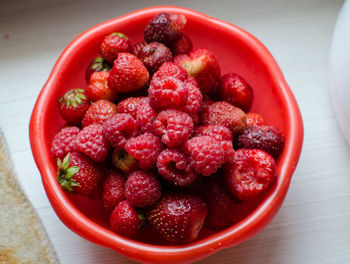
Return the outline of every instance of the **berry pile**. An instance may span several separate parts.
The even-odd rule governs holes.
[[[66,124],[53,138],[50,153],[57,163],[57,182],[67,191],[79,195],[98,197],[103,201],[104,209],[110,211],[110,229],[123,236],[137,239],[146,225],[168,243],[181,244],[195,241],[203,227],[218,230],[234,224],[237,203],[261,198],[273,184],[276,179],[276,162],[284,148],[284,137],[279,129],[266,123],[262,116],[257,113],[249,113],[254,97],[253,89],[243,77],[235,73],[221,74],[219,62],[212,52],[204,48],[194,49],[190,37],[184,34],[186,22],[185,15],[162,13],[151,19],[144,29],[144,42],[134,43],[124,34],[117,32],[107,35],[102,42],[99,51],[100,55],[94,58],[87,67],[86,74],[87,86],[83,89],[71,89],[58,99],[59,111]]]

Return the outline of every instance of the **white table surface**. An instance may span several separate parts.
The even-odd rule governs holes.
[[[310,0],[300,1],[281,0],[261,1],[257,0],[247,1],[194,1],[178,0],[165,3],[191,8],[238,25],[258,37],[270,50],[280,65],[301,109],[305,130],[303,151],[284,204],[276,217],[268,227],[252,239],[233,248],[221,251],[200,263],[268,263],[273,264],[310,263],[350,263],[350,150],[337,125],[329,98],[329,76],[328,67],[330,43],[337,15],[343,3],[339,0]],[[79,33],[100,22],[143,7],[160,4],[160,1],[124,1],[108,0],[104,1],[88,0],[26,1],[0,1],[0,125],[7,139],[16,171],[27,194],[42,219],[62,264],[117,263],[133,263],[131,261],[110,250],[91,243],[77,236],[62,224],[52,209],[44,192],[39,173],[32,158],[28,135],[28,123],[35,100],[47,78],[54,63],[66,45]]]

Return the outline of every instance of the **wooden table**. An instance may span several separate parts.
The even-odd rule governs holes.
[[[280,65],[291,88],[300,106],[305,126],[305,137],[303,151],[284,204],[277,216],[267,228],[252,239],[233,248],[221,251],[200,263],[236,263],[263,264],[322,263],[350,263],[350,161],[350,149],[338,128],[329,98],[329,84],[328,57],[332,34],[338,13],[343,3],[339,0],[310,0],[300,1],[281,0],[261,1],[257,0],[243,1],[193,1],[180,0],[166,2],[198,10],[238,25],[258,37],[270,50]],[[97,1],[69,1],[65,0],[49,1],[42,0],[30,1],[0,1],[0,125],[7,139],[17,173],[26,192],[39,214],[53,243],[62,264],[117,263],[133,263],[113,251],[93,244],[77,236],[62,224],[52,209],[44,192],[39,173],[32,158],[28,135],[28,123],[34,103],[56,60],[64,48],[77,34],[98,23],[140,8],[159,4],[161,1],[117,1],[113,0]]]

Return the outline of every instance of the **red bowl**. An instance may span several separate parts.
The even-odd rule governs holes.
[[[300,112],[294,97],[273,57],[260,41],[245,31],[231,24],[188,9],[169,6],[158,6],[139,10],[105,22],[86,31],[74,39],[61,54],[39,96],[33,110],[29,127],[31,147],[35,161],[40,172],[46,193],[57,215],[70,229],[91,242],[110,248],[136,261],[152,263],[179,263],[192,262],[208,256],[219,250],[233,246],[246,240],[264,228],[272,219],[280,208],[288,189],[292,175],[296,167],[301,151],[303,139],[303,125]],[[191,37],[195,48],[204,47],[212,51],[218,59],[223,73],[234,72],[243,76],[254,89],[255,98],[251,112],[259,112],[269,123],[281,129],[284,133],[286,142],[284,150],[277,163],[279,176],[275,185],[265,197],[258,202],[242,206],[241,219],[232,226],[216,233],[204,232],[198,240],[190,244],[176,246],[162,245],[131,240],[113,233],[108,226],[108,215],[101,210],[100,201],[95,201],[84,197],[71,195],[61,189],[56,180],[56,165],[49,153],[50,143],[54,135],[64,123],[60,116],[56,102],[61,95],[69,89],[77,87],[86,87],[84,75],[86,67],[91,59],[96,55],[100,44],[106,34],[116,31],[123,32],[135,43],[143,39],[143,30],[148,21],[159,12],[183,13],[187,18],[186,33]]]

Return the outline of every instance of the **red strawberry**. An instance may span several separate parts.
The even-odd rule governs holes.
[[[119,93],[125,93],[130,92],[141,89],[149,80],[149,74],[146,68],[140,60],[135,56],[129,53],[119,53],[117,58],[114,62],[113,67],[110,71],[110,75],[108,79],[108,86],[113,90]]]
[[[235,212],[234,208],[235,204],[235,200],[225,187],[221,177],[218,177],[221,175],[215,175],[215,177],[205,177],[200,187],[200,192],[201,196],[207,204],[208,208],[208,214],[205,220],[205,226],[215,229],[220,229],[224,228],[228,226],[232,223],[234,214]]]
[[[202,228],[207,212],[207,205],[201,198],[193,194],[173,194],[169,193],[164,195],[161,201],[156,204],[152,209],[147,212],[146,217],[149,223],[155,231],[157,231],[162,237],[171,242],[181,244],[192,242],[197,238],[199,233]]]
[[[76,150],[76,142],[75,140],[80,130],[78,127],[65,127],[60,130],[54,137],[51,147],[50,152],[51,156],[55,157],[56,158],[62,158],[67,154]]]
[[[112,154],[112,161],[114,166],[120,171],[127,175],[132,171],[137,168],[137,160],[134,158],[127,152],[123,149],[123,150],[118,149],[114,149],[113,153]]]
[[[241,108],[244,112],[248,112],[250,110],[253,100],[253,91],[250,85],[240,75],[232,73],[228,73],[220,77],[220,78],[216,83],[214,89],[219,93],[220,99],[226,101],[235,106]]]
[[[230,163],[225,166],[225,179],[226,185],[230,192],[236,197],[241,200],[251,200],[256,198],[270,188],[275,180],[277,175],[276,172],[276,163],[272,156],[263,150],[253,149],[240,149],[235,152],[232,163]]]
[[[58,170],[57,175],[57,180],[60,185],[66,190],[73,193],[86,195],[90,195],[94,193],[98,189],[102,179],[103,174],[97,163],[80,153],[76,152],[71,152],[73,153],[68,153],[62,161],[58,158],[57,161]]]
[[[192,43],[191,39],[186,35],[182,35],[182,37],[180,38],[173,44],[171,49],[174,56],[182,54],[187,54],[191,51],[193,46]]]
[[[118,53],[125,52],[130,52],[132,47],[131,43],[127,36],[123,34],[118,32],[115,32],[105,37],[100,47],[100,53],[104,59],[108,62],[112,64],[117,57]]]
[[[233,135],[239,134],[245,129],[246,125],[246,120],[245,113],[241,109],[234,106],[224,101],[219,101],[221,102],[216,102],[212,104],[205,110],[202,111],[201,116],[201,120],[202,124],[220,125],[224,125],[230,129]]]
[[[151,74],[157,71],[160,66],[164,63],[172,60],[173,58],[172,54],[169,48],[162,44],[157,42],[152,42],[152,43],[145,45],[138,53],[138,57],[144,64]]]
[[[117,104],[117,112],[120,113],[124,113],[129,114],[134,118],[136,119],[137,115],[137,112],[142,105],[146,104],[147,101],[148,103],[148,97],[128,97],[128,98],[121,101]]]
[[[105,71],[107,72],[112,68],[111,65],[104,60],[103,57],[98,56],[92,60],[91,61],[86,71],[86,76],[85,74],[86,82],[89,83],[91,74],[95,72]]]
[[[260,126],[250,126],[245,129],[241,135],[239,135],[238,139],[237,148],[256,149],[260,149],[265,151],[271,155],[276,159],[280,156],[284,146],[284,137],[281,131],[277,128],[273,126],[267,126],[264,125]]]
[[[246,113],[246,116],[247,126],[260,125],[265,125],[265,121],[261,115],[257,113]]]
[[[144,33],[144,38],[147,43],[155,42],[159,42],[169,46],[182,36],[184,28],[186,24],[186,19],[184,15],[168,13],[160,13],[151,19],[145,28]]]
[[[125,185],[126,179],[120,174],[114,170],[109,170],[105,179],[103,182],[102,201],[103,199],[104,207],[110,210],[113,210],[116,205],[122,201],[125,200]]]
[[[80,131],[76,138],[76,149],[86,155],[92,159],[97,162],[103,162],[107,157],[110,146],[104,136],[103,130],[103,126],[98,124],[94,124],[84,127],[82,131]]]
[[[84,127],[93,124],[101,124],[101,125],[107,120],[115,113],[116,113],[117,107],[115,104],[107,100],[98,100],[91,105],[85,115],[82,121],[83,128]]]
[[[184,68],[190,76],[194,77],[197,81],[202,92],[207,93],[211,91],[216,81],[220,76],[220,67],[218,61],[212,53],[206,49],[202,48],[191,51],[188,55],[182,54],[184,55],[179,55],[174,58],[174,62],[175,64]]]
[[[144,226],[145,222],[144,216],[136,211],[130,204],[127,200],[126,200],[119,203],[113,210],[110,216],[109,222],[111,227],[113,231],[121,235],[129,238],[133,238],[139,234],[142,230]]]
[[[131,173],[128,178],[125,185],[125,194],[127,199],[132,206],[139,207],[144,207],[154,205],[158,201],[161,196],[161,187],[159,182],[155,176],[150,172],[138,170]]]
[[[141,51],[143,47],[147,45],[147,43],[143,41],[139,42],[133,45],[132,50],[132,52],[131,53],[136,56],[138,57],[139,52]]]
[[[105,71],[98,71],[100,72],[95,72],[91,74],[88,87],[87,88],[87,92],[88,96],[92,101],[96,101],[101,99],[110,100],[116,100],[118,96],[118,94],[114,91],[113,91],[108,87],[107,80],[109,76],[109,72]]]
[[[81,89],[72,89],[67,92],[58,100],[60,113],[63,119],[69,123],[69,124],[76,125],[80,125],[81,122],[90,105],[90,101],[86,96],[85,90]]]

